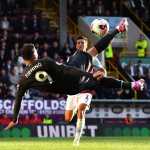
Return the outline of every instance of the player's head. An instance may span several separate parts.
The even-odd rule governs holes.
[[[88,39],[84,36],[79,36],[76,41],[76,49],[77,49],[81,51],[86,51],[88,46]]]
[[[31,61],[37,60],[38,58],[38,54],[36,49],[34,45],[35,44],[29,43],[28,44],[24,44],[22,54],[23,58],[25,62],[25,63]]]

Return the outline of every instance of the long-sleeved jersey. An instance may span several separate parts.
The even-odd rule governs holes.
[[[37,89],[41,91],[46,91],[55,93],[68,94],[75,94],[79,93],[82,88],[86,88],[86,86],[87,82],[84,86],[84,82],[81,82],[81,78],[83,78],[84,77],[93,79],[92,75],[88,73],[82,71],[76,68],[64,65],[58,64],[51,59],[47,58],[45,59],[40,59],[34,62],[33,64],[26,67],[24,73],[23,73],[19,82],[17,91],[16,96],[14,108],[14,116],[13,118],[14,122],[17,121],[17,118],[21,105],[22,98],[27,90],[31,88]]]

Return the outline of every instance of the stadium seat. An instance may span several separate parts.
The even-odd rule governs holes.
[[[122,130],[123,136],[131,136],[132,134],[131,133],[131,129],[128,127],[123,128],[123,132]]]
[[[122,136],[122,132],[121,128],[114,128],[113,133],[114,136]]]
[[[142,128],[141,131],[141,136],[149,136],[150,134],[150,130],[147,128]]]
[[[21,135],[20,129],[16,128],[13,128],[11,131],[11,137],[20,137]]]
[[[113,136],[113,132],[112,128],[107,127],[109,128],[104,128],[104,136]]]
[[[5,137],[10,137],[11,135],[9,130],[5,131],[2,131],[2,136]]]
[[[135,136],[140,136],[140,129],[136,127],[135,126],[132,130],[132,135]]]
[[[21,137],[30,137],[31,135],[31,133],[29,129],[27,128],[22,128],[21,131]]]

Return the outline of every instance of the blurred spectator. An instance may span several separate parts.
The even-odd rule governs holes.
[[[34,33],[33,34],[32,42],[35,44],[37,43],[40,44],[41,44],[42,40],[40,35],[38,31],[37,31]]]
[[[33,14],[33,15],[30,22],[30,27],[32,31],[32,32],[36,32],[39,31],[40,27],[40,23],[38,18],[36,14]]]
[[[0,82],[2,83],[6,83],[8,86],[10,84],[8,75],[7,74],[5,69],[3,67],[0,71]]]
[[[55,55],[51,53],[49,44],[46,42],[44,42],[42,50],[43,55],[42,53],[43,57],[45,55],[45,57],[49,57],[48,56],[52,58],[53,58],[53,55]],[[44,53],[45,53],[46,54],[44,54]]]
[[[11,69],[13,65],[12,61],[9,59],[4,63],[3,67],[5,68],[6,72],[10,72]]]
[[[23,73],[23,58],[19,56],[17,61],[17,65],[16,68],[17,66],[17,71],[19,75]]]
[[[4,68],[3,68],[1,69],[0,70],[0,90],[1,88],[0,93],[0,97],[4,99],[6,98],[7,100],[8,97],[9,89],[8,89],[10,84],[8,76]]]
[[[114,16],[118,16],[119,14],[119,7],[116,5],[118,5],[117,1],[113,0],[112,4],[112,8],[111,9],[113,13]]]
[[[12,85],[17,85],[17,84],[19,80],[19,74],[17,69],[18,68],[14,66],[14,68],[13,66],[8,74],[9,80]]]
[[[133,62],[133,61],[130,60],[127,65],[126,65],[124,69],[125,69],[126,72],[134,78],[135,78],[136,74],[135,66]]]
[[[30,125],[31,124],[31,120],[29,115],[27,113],[21,120],[21,124],[26,125]]]
[[[27,19],[27,16],[26,15],[22,15],[21,18],[18,23],[19,24],[19,28],[20,32],[27,33],[27,32],[29,28],[29,23]]]
[[[105,10],[104,6],[103,1],[99,0],[96,5],[95,11],[97,16],[102,15],[104,14],[104,10]]]
[[[8,115],[5,113],[4,113],[1,118],[0,121],[0,125],[8,125],[9,124],[11,120],[9,116],[8,118]]]
[[[106,9],[105,12],[105,16],[109,16],[107,17],[111,16],[111,12],[110,9]]]
[[[148,46],[148,42],[146,38],[145,40],[145,37],[141,34],[140,33],[139,38],[135,43],[135,47],[137,51],[137,56],[140,57],[145,57],[146,55],[146,51]]]
[[[45,33],[49,31],[49,22],[48,15],[46,13],[42,12],[41,16],[40,25],[40,30],[44,32]]]
[[[132,117],[131,114],[128,113],[125,118],[124,121],[125,124],[127,125],[131,125],[135,122],[134,121]]]
[[[92,15],[93,8],[92,5],[93,7],[93,4],[91,0],[86,0],[85,2],[86,10],[84,11],[89,11]],[[85,13],[87,12],[83,12]]]
[[[67,41],[66,42],[71,50],[73,50],[73,49],[75,45],[75,41],[72,34],[68,32],[67,37]]]
[[[57,40],[54,40],[52,43],[52,47],[51,45],[50,49],[48,53],[49,57],[56,59],[59,52],[59,44]]]
[[[112,59],[113,57],[113,49],[111,44],[109,44],[107,48],[105,50],[105,58],[108,59]]]
[[[15,98],[16,94],[16,89],[17,89],[15,85],[10,85],[8,91],[7,97],[8,99],[12,99]]]
[[[2,31],[3,30],[9,30],[10,28],[10,21],[9,23],[8,19],[6,15],[5,18],[4,16],[0,23]]]
[[[16,0],[6,0],[7,2],[7,8],[9,11],[13,11],[14,10],[16,5],[15,6]]]
[[[31,124],[42,124],[42,120],[40,116],[39,116],[36,112],[32,114],[31,120]]]
[[[42,58],[48,58],[48,54],[47,51],[44,51],[42,55]]]
[[[45,117],[43,119],[43,124],[47,124],[48,125],[53,124],[53,119],[50,118],[49,115],[45,115]]]
[[[143,65],[141,60],[138,60],[138,61],[135,67],[136,79],[144,78],[145,77],[146,69]]]
[[[70,49],[68,44],[66,43],[65,42],[64,46],[61,51],[60,54],[63,60],[67,60],[68,57],[72,54],[71,49]]]

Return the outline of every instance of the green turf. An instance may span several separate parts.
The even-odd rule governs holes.
[[[22,139],[20,138],[14,139],[6,138],[0,139],[0,150],[150,150],[150,138],[146,137],[104,137],[106,138],[100,137],[102,138],[83,138],[82,137],[81,142],[79,147],[73,147],[72,144],[72,140],[74,139],[69,138],[59,139],[50,138],[42,139],[44,138],[39,139],[35,138]]]

